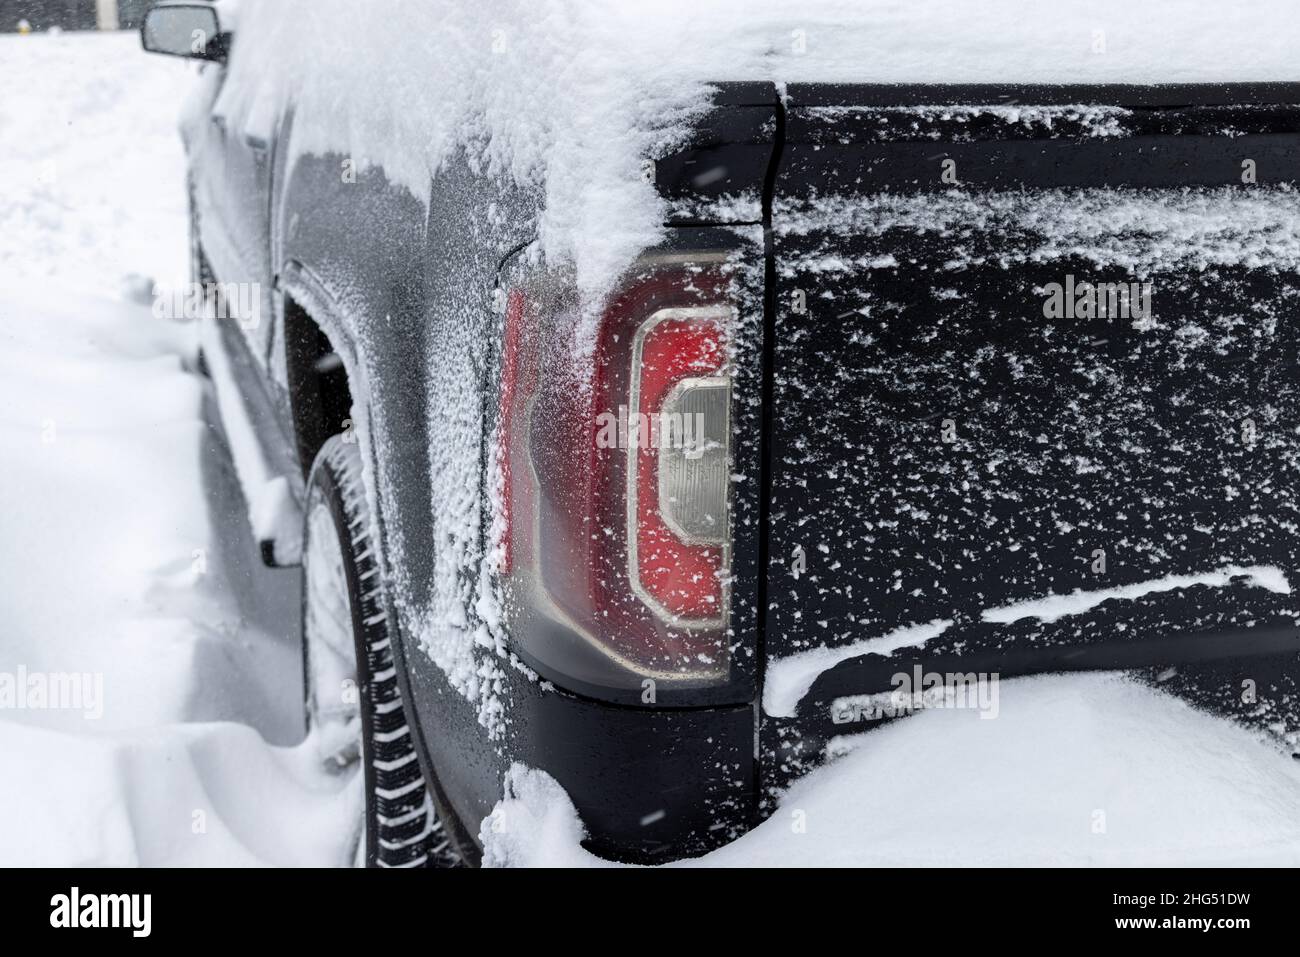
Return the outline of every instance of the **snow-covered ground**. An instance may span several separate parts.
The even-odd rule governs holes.
[[[0,534],[0,864],[327,864],[342,861],[357,796],[320,771],[306,749],[295,749],[301,730],[295,573],[262,569],[250,539],[229,456],[213,423],[211,390],[189,369],[195,329],[152,317],[149,276],[166,285],[185,281],[187,248],[183,161],[175,120],[193,69],[180,61],[144,56],[136,35],[0,36],[0,485],[7,501]],[[3,683],[24,676],[41,684],[53,673],[83,676],[72,707],[50,710],[29,694],[4,704]]]
[[[1300,861],[1300,765],[1236,727],[1118,675],[1096,674],[1003,682],[997,720],[983,720],[976,709],[930,710],[844,742],[847,754],[796,783],[772,817],[740,840],[684,866],[835,866],[1108,865],[1112,866],[1235,865],[1296,866]],[[496,826],[484,826],[488,858],[496,864],[586,866],[603,864],[578,845],[581,829],[565,793],[541,773],[516,767],[511,798],[498,805]]]
[[[143,56],[135,36],[0,37],[0,351],[0,482],[7,504],[0,526],[0,675],[70,673],[88,676],[77,708],[0,707],[0,864],[330,864],[343,862],[359,795],[321,770],[301,739],[295,575],[259,567],[228,454],[213,424],[210,389],[189,370],[194,329],[151,317],[150,279],[172,285],[185,279],[183,160],[173,127],[192,68],[177,61]],[[973,710],[928,711],[844,743],[846,755],[800,782],[769,821],[739,841],[695,863],[725,865],[1062,863],[1300,863],[1300,764],[1246,732],[1120,676],[1092,675],[1005,682],[996,721]],[[600,864],[577,845],[582,831],[564,794],[542,774],[519,768],[486,836],[490,864]]]

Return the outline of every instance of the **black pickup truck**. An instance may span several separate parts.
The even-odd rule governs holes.
[[[735,837],[770,812],[783,787],[823,759],[835,736],[869,730],[901,675],[956,675],[960,681],[1079,669],[1124,669],[1287,740],[1297,729],[1300,419],[1300,85],[1068,86],[885,86],[720,82],[690,141],[652,158],[646,170],[668,211],[664,242],[643,252],[594,318],[582,310],[570,273],[535,253],[539,195],[460,156],[442,165],[419,197],[372,165],[346,176],[347,156],[293,149],[297,104],[247,122],[221,112],[224,60],[240,40],[207,4],[164,3],[142,28],[146,49],[206,60],[201,105],[187,115],[195,278],[212,297],[202,332],[205,363],[216,383],[267,563],[303,566],[307,722],[325,760],[364,771],[369,802],[357,858],[386,866],[477,861],[480,832],[514,763],[548,771],[573,798],[597,854],[646,863],[698,853]]]

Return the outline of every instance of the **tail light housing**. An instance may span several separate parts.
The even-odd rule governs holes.
[[[718,264],[649,266],[625,284],[592,326],[573,305],[515,289],[507,298],[503,340],[497,456],[500,470],[500,573],[512,641],[526,661],[575,690],[599,695],[633,693],[648,703],[661,690],[725,685],[731,677],[730,618],[733,305]]]

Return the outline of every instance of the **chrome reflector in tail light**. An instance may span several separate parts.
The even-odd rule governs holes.
[[[667,423],[682,423],[682,438],[661,446],[659,453],[659,503],[663,520],[685,543],[725,545],[727,538],[726,519],[729,484],[730,416],[730,377],[719,376],[714,378],[683,380],[665,400],[663,414]]]

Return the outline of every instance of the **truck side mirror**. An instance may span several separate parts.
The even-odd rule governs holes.
[[[217,11],[211,4],[168,2],[155,6],[148,11],[141,27],[142,44],[145,51],[208,61],[225,62],[227,55],[228,35],[222,32]]]

